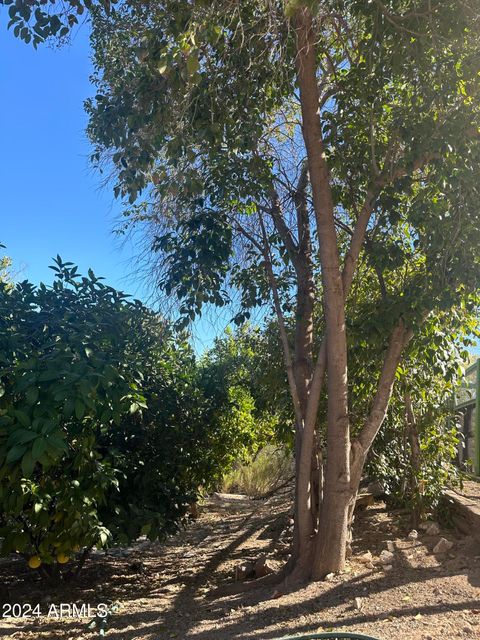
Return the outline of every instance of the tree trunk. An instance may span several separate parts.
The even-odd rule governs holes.
[[[424,516],[424,507],[421,488],[419,485],[419,476],[421,468],[421,460],[422,456],[421,452],[419,435],[411,397],[411,394],[407,391],[404,395],[407,434],[410,447],[410,476],[409,481],[412,500],[412,527],[417,528]]]
[[[320,119],[315,37],[310,10],[306,6],[297,10],[296,19],[297,53],[297,71],[302,117],[302,130],[306,149],[320,251],[326,333],[328,399],[327,406],[327,454],[319,530],[316,540],[314,578],[320,578],[322,574],[341,570],[345,563],[348,511],[351,496],[350,483],[350,447],[347,372],[347,351],[343,286],[334,216],[334,205],[332,197],[329,171],[325,159]]]

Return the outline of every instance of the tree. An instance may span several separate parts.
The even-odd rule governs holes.
[[[148,229],[158,269],[157,277],[167,294],[177,294],[184,318],[194,318],[205,303],[224,305],[233,286],[242,289],[242,308],[237,320],[249,315],[249,308],[270,301],[275,309],[296,424],[296,509],[293,553],[288,569],[294,578],[318,578],[344,567],[348,528],[365,459],[384,420],[402,354],[429,315],[463,306],[473,311],[478,306],[479,238],[477,168],[479,156],[478,56],[479,11],[459,1],[317,2],[313,0],[226,3],[185,1],[154,4],[130,2],[107,14],[98,6],[92,13],[98,93],[87,105],[90,116],[89,134],[98,147],[93,159],[111,161],[118,179],[114,191],[133,205],[125,214]],[[360,344],[372,357],[377,382],[362,415],[352,413],[353,397],[363,382],[349,378],[350,337],[358,288],[369,295],[361,300],[363,329]],[[314,434],[321,395],[325,393],[327,406],[326,456],[322,461]],[[289,341],[286,314],[293,311],[294,339]],[[141,206],[134,202],[143,191],[147,198]]]

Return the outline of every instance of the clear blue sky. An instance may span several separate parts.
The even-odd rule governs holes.
[[[0,103],[3,109],[0,124],[0,241],[7,246],[5,253],[13,258],[15,270],[33,282],[51,281],[50,259],[57,254],[78,264],[81,272],[91,267],[97,274],[105,276],[110,284],[139,294],[138,285],[130,279],[132,248],[123,247],[112,231],[119,209],[109,187],[100,188],[101,177],[92,171],[88,158],[91,148],[85,134],[86,118],[83,108],[83,101],[95,92],[89,81],[90,71],[88,32],[86,26],[79,29],[71,46],[56,50],[43,46],[36,50],[15,39],[12,33],[6,31],[6,14],[0,13]]]

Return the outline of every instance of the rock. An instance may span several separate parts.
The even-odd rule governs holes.
[[[387,541],[386,546],[387,544],[387,549],[388,551],[393,553],[395,550],[395,545],[393,541]]]
[[[364,564],[372,563],[373,559],[373,554],[369,551],[367,551],[367,552],[357,557],[358,561]]]
[[[393,569],[393,565],[391,564],[385,564],[387,565],[383,565],[383,570],[387,572],[391,571]]]
[[[433,553],[436,554],[446,553],[448,551],[453,547],[453,542],[450,541],[444,538],[440,538],[440,539],[437,543],[433,549]]]
[[[433,535],[437,535],[440,530],[440,529],[439,525],[435,522],[431,520],[427,520],[419,524],[419,529],[426,532],[427,532],[433,525],[434,529],[437,529],[437,534],[431,534]]]
[[[425,531],[427,535],[431,536],[435,536],[439,535],[440,531],[440,528],[438,524],[434,522],[432,522]]]
[[[335,576],[335,574],[334,573],[330,573],[325,576],[325,581],[326,581],[330,582],[334,580]]]
[[[418,538],[418,534],[417,530],[413,529],[408,535],[408,539],[413,540],[419,539]]]
[[[390,563],[391,565],[394,560],[394,556],[395,557],[393,553],[387,550],[383,550],[379,556],[379,560],[380,564],[385,565],[389,565]]]
[[[362,609],[363,605],[363,599],[359,597],[356,597],[354,600],[354,608],[360,611]]]
[[[250,499],[247,495],[239,494],[230,494],[224,493],[214,492],[212,496],[213,499],[219,502],[231,502],[250,501]]]
[[[265,557],[266,556],[260,556],[255,563],[254,568],[255,578],[261,578],[274,572],[274,569]]]
[[[250,562],[243,562],[236,566],[235,571],[235,581],[242,581],[246,580],[255,576],[255,565]]]

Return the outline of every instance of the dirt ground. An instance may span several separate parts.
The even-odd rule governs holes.
[[[463,483],[462,489],[458,489],[457,492],[462,495],[469,498],[476,499],[480,500],[480,480],[472,481],[474,480],[468,480]]]
[[[91,604],[108,603],[117,607],[110,615],[106,636],[110,640],[166,640],[172,638],[194,640],[276,640],[284,636],[333,630],[357,631],[387,640],[431,640],[480,639],[480,544],[451,530],[442,530],[440,535],[455,543],[446,555],[433,555],[432,550],[439,537],[420,534],[416,540],[409,539],[408,517],[397,512],[387,513],[384,503],[377,503],[356,515],[354,552],[345,573],[289,593],[275,593],[274,588],[257,588],[245,594],[221,598],[211,597],[216,587],[233,581],[237,564],[265,554],[272,566],[280,567],[285,560],[290,527],[290,497],[284,494],[266,501],[210,502],[202,508],[199,519],[186,530],[163,544],[139,543],[128,549],[97,553],[90,559],[77,583],[48,589],[22,560],[6,559],[0,566],[0,598],[3,603],[38,604],[42,617],[4,618],[0,621],[0,637],[20,640],[89,639],[99,637],[99,633],[86,628],[92,618],[57,617],[60,603]],[[388,542],[395,555],[391,568],[385,569],[375,561]],[[364,555],[368,550],[374,555],[374,562],[365,564]]]

